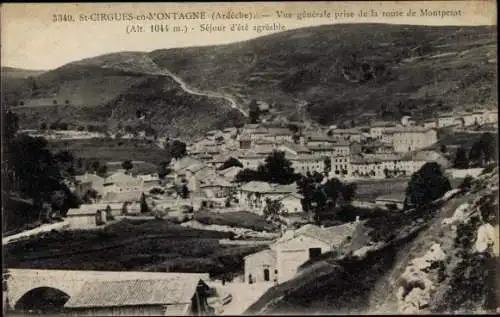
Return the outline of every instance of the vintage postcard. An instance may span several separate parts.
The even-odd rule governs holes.
[[[322,314],[487,314],[500,312],[500,274],[498,204],[498,142],[497,3],[492,1],[445,1],[130,3],[1,4],[2,213],[3,315],[8,316],[130,316]]]

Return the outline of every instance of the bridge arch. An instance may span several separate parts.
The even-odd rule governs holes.
[[[67,293],[60,289],[48,286],[40,286],[27,291],[13,304],[15,310],[24,311],[29,311],[37,313],[57,312],[62,311],[64,304],[68,301],[70,297]]]

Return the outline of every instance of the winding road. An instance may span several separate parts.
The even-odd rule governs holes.
[[[238,110],[243,116],[248,117],[248,113],[244,110],[238,106],[237,102],[231,97],[229,96],[211,92],[205,92],[197,91],[192,88],[188,87],[188,85],[179,77],[168,70],[163,68],[163,72],[159,75],[166,75],[170,77],[179,84],[182,89],[186,92],[190,94],[209,97],[214,98],[221,98],[225,99],[230,102],[232,108]]]

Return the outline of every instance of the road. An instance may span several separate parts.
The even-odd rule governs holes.
[[[179,77],[168,70],[167,69],[163,69],[162,75],[166,75],[170,77],[179,84],[182,89],[186,92],[190,94],[209,97],[214,98],[221,98],[225,99],[230,102],[232,108],[238,110],[243,116],[248,117],[248,113],[246,111],[239,107],[237,103],[232,97],[212,92],[204,92],[195,90],[191,88]]]

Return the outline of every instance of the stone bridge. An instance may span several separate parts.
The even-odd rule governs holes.
[[[68,299],[77,294],[81,289],[85,282],[92,281],[143,280],[158,279],[166,279],[181,275],[192,276],[207,281],[209,277],[208,274],[184,273],[135,272],[113,271],[93,271],[71,270],[54,270],[32,269],[12,269],[8,268],[9,276],[7,280],[7,290],[3,295],[7,295],[9,308],[15,308],[22,298],[40,289],[51,289],[64,294]]]

